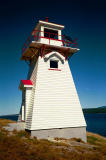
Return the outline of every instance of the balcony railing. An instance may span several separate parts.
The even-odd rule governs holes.
[[[66,39],[64,35],[54,34],[56,33],[46,32],[37,30],[33,30],[33,31],[30,36],[29,36],[22,49],[22,55],[32,42],[33,41],[37,42],[41,42],[42,43],[41,39],[42,40],[43,39],[48,39],[48,44],[51,45],[53,44],[50,42],[56,41],[60,41],[61,42],[61,46],[72,47],[73,48],[77,48],[77,38],[71,41],[67,39]]]

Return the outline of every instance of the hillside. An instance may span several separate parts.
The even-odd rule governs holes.
[[[15,130],[11,132],[8,131],[3,128],[5,126],[9,124],[7,123],[16,123],[16,122],[8,120],[2,119],[0,119],[0,160],[13,160],[11,159],[20,160],[105,160],[106,156],[106,138],[103,137],[99,135],[87,132],[87,143],[85,143],[80,139],[72,138],[74,139],[56,138],[49,138],[48,140],[44,139],[39,140],[35,137],[31,138],[29,134],[23,130],[19,131]]]
[[[103,107],[93,108],[84,108],[83,111],[85,113],[106,113],[106,106],[101,106]]]

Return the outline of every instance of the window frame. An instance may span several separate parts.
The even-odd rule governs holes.
[[[45,38],[56,39],[57,40],[59,39],[58,30],[52,29],[52,28],[46,28],[46,27],[44,27],[44,36]],[[53,34],[55,34],[55,36],[54,37],[52,37]],[[45,31],[45,30],[48,30],[48,31]],[[45,35],[48,34],[48,36]],[[53,33],[54,31],[55,33]],[[51,33],[49,34],[49,33]],[[50,32],[49,32],[50,31]],[[47,32],[47,33],[46,32]],[[52,33],[53,33],[53,34]]]

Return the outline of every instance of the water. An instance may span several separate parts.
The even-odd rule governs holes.
[[[88,113],[84,114],[86,120],[87,126],[87,131],[95,133],[97,133],[106,137],[106,113],[96,113],[98,114],[92,113]]]
[[[99,114],[89,113],[90,114],[86,113],[84,115],[86,120],[87,126],[87,131],[95,133],[97,133],[106,137],[106,113],[97,113]],[[17,121],[18,117],[18,115],[8,115],[6,116],[0,116],[0,118],[3,118]]]
[[[18,114],[16,115],[12,115],[0,116],[0,118],[12,120],[17,121],[18,119]]]

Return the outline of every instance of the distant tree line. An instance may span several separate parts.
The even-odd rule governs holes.
[[[86,113],[106,113],[106,106],[102,106],[104,107],[92,108],[87,108],[83,109],[83,112]]]

